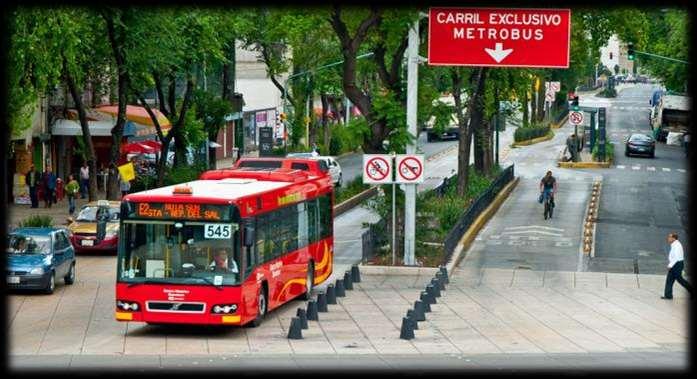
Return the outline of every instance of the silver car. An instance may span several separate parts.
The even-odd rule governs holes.
[[[329,169],[330,175],[331,175],[334,186],[339,187],[341,186],[343,182],[341,166],[335,158],[330,156],[320,156],[313,153],[289,153],[286,157],[304,158],[308,158],[320,160],[324,161]]]

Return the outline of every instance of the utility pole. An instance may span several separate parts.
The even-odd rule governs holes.
[[[407,130],[412,136],[417,136],[417,107],[418,85],[418,65],[420,58],[418,54],[419,38],[419,20],[417,19],[409,30],[408,38],[407,61],[407,110],[406,114],[407,122]],[[405,194],[405,218],[404,239],[405,243],[404,260],[404,265],[411,266],[415,265],[415,220],[416,184],[404,184]],[[407,144],[406,149],[407,154],[416,154],[416,138],[411,143]]]

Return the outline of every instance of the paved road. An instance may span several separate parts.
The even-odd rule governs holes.
[[[604,177],[596,235],[595,257],[590,260],[588,270],[611,272],[665,274],[667,261],[665,235],[673,230],[677,232],[687,252],[689,252],[689,242],[687,238],[688,198],[688,179],[687,164],[682,147],[657,143],[655,158],[632,156],[627,158],[624,154],[624,138],[633,133],[651,133],[648,118],[650,111],[648,101],[655,87],[651,85],[641,84],[622,89],[616,99],[588,100],[589,104],[607,105],[607,131],[609,138],[615,145],[615,162],[612,168],[599,171]]]

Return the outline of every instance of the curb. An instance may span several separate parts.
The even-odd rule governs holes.
[[[514,177],[516,178],[505,187],[504,187],[491,204],[479,215],[468,229],[463,235],[458,244],[452,258],[446,265],[447,271],[450,272],[454,272],[454,269],[465,256],[465,253],[469,248],[481,229],[495,214],[499,208],[517,185],[521,177]]]
[[[374,276],[432,276],[439,271],[439,267],[421,267],[399,266],[376,266],[359,264],[361,275]]]
[[[545,136],[532,139],[518,142],[513,142],[511,145],[512,148],[514,148],[522,146],[527,146],[541,142],[550,140],[554,138],[555,134],[551,129],[550,132],[546,135]]]
[[[568,119],[568,111],[567,114],[558,124],[550,123],[550,127],[553,129],[558,129],[565,125]]]
[[[363,201],[373,197],[378,193],[378,186],[375,186],[363,191],[344,201],[338,204],[337,203],[333,208],[335,218],[346,212],[354,208]]]
[[[561,168],[608,168],[612,165],[612,161],[598,162],[564,162],[558,161],[557,166]]]

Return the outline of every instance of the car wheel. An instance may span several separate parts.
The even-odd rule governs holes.
[[[302,295],[301,299],[304,300],[308,300],[310,299],[313,286],[314,274],[314,266],[312,262],[309,262],[308,264],[306,276],[306,290],[304,294]]]
[[[651,158],[655,158],[655,151],[653,152],[651,152],[650,156]]]
[[[257,307],[258,307],[257,311],[257,315],[255,319],[251,323],[251,327],[256,327],[260,326],[267,312],[267,295],[266,290],[264,286],[262,286],[259,291],[258,298]]]
[[[625,151],[625,156],[629,157],[630,154],[629,153],[626,149]]]
[[[64,281],[66,285],[71,285],[74,283],[76,275],[75,270],[75,262],[73,262],[68,273],[64,278]]]
[[[49,276],[49,281],[45,289],[44,288],[44,293],[48,294],[52,294],[54,292],[55,288],[55,273],[56,272],[52,271],[50,277]]]

